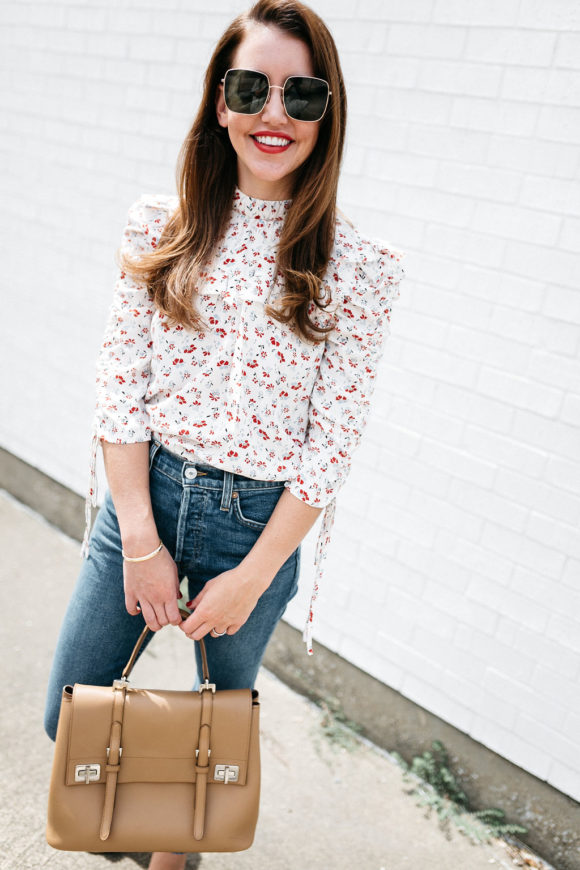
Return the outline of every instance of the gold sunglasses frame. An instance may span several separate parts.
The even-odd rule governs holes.
[[[228,107],[226,102],[227,109],[237,114],[251,115],[249,116],[257,115],[263,112],[270,99],[272,89],[278,89],[282,90],[282,105],[287,116],[292,120],[301,123],[319,123],[325,116],[332,93],[329,82],[319,77],[298,75],[288,76],[283,86],[276,86],[272,85],[267,74],[261,71],[250,68],[230,68],[225,73],[220,82],[223,86],[226,77],[229,72],[242,71],[257,73],[265,77],[268,83],[268,92],[263,107],[257,112],[236,112]],[[307,120],[300,121],[289,114],[286,108],[284,97],[284,91],[286,83],[292,78],[305,78],[323,82],[327,85],[328,91],[327,97],[323,112],[319,118],[313,121]],[[225,100],[225,86],[224,88],[224,102]]]

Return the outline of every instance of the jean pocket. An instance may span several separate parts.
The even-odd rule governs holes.
[[[281,486],[251,490],[237,490],[232,493],[233,514],[236,520],[243,526],[257,530],[262,530],[267,524],[284,489],[283,483]]]

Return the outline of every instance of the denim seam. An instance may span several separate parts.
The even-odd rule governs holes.
[[[190,487],[184,487],[182,494],[178,518],[176,534],[176,541],[174,561],[177,563],[181,562],[183,552],[185,536],[187,529],[187,518],[189,506],[190,494]]]
[[[235,504],[234,511],[234,517],[243,525],[255,529],[263,530],[266,527],[267,523],[263,523],[258,521],[252,520],[244,516],[241,510],[239,497],[234,500]]]
[[[157,441],[153,440],[150,447],[149,464],[149,469],[151,470],[156,456],[159,451],[161,444]]]
[[[155,472],[160,474],[169,479],[175,483],[181,485],[182,483],[181,474],[179,477],[165,471],[158,465],[155,468]]]

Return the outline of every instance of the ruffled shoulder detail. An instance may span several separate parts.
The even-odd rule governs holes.
[[[354,303],[364,308],[388,310],[400,296],[399,285],[406,273],[401,261],[407,253],[380,239],[365,236],[340,213],[337,217],[334,244],[326,275],[326,283],[338,308],[345,303]],[[331,304],[329,311],[336,307]]]
[[[129,208],[124,236],[124,246],[128,243],[132,250],[136,249],[142,252],[153,249],[156,247],[166,222],[179,205],[179,198],[177,194],[172,195],[143,193]]]
[[[179,204],[179,196],[176,194],[159,194],[143,193],[135,203],[131,207],[132,209],[140,205],[143,210],[151,209],[154,210],[163,210],[169,212],[174,211]]]

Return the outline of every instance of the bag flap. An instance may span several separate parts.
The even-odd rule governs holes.
[[[198,691],[170,691],[127,688],[121,739],[122,753],[117,783],[138,782],[195,782],[196,750],[198,746],[202,697]],[[75,684],[72,695],[66,785],[86,785],[85,780],[77,781],[75,775],[76,766],[100,765],[99,777],[93,767],[91,782],[104,782],[106,778],[107,750],[110,737],[114,690],[110,687]],[[208,780],[208,785],[222,784],[214,779],[216,765],[237,765],[239,769],[237,781],[230,780],[229,785],[244,785],[246,781],[253,711],[252,689],[221,690],[213,694],[213,707],[210,746],[211,751]]]

